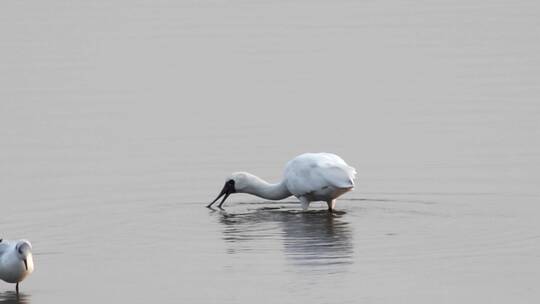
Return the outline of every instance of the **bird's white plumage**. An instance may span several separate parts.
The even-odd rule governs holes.
[[[33,272],[34,267],[32,253],[30,252],[31,248],[30,242],[23,240],[10,241],[8,240],[0,240],[0,279],[1,279],[9,283],[17,283],[23,280],[28,275]],[[17,250],[22,247],[25,249]],[[24,264],[26,259],[26,265]]]
[[[296,157],[287,163],[284,174],[286,185],[290,193],[299,198],[304,198],[309,201],[327,201],[333,199],[354,187],[354,180],[356,172],[354,168],[347,165],[344,160],[335,154],[327,153],[306,153]]]
[[[271,184],[253,175],[246,172],[237,172],[232,174],[227,180],[225,187],[217,198],[207,206],[210,207],[222,196],[226,196],[218,206],[221,206],[229,194],[235,192],[252,194],[266,199],[279,200],[293,195],[299,199],[304,209],[308,208],[310,202],[315,201],[326,201],[330,210],[334,208],[336,198],[354,188],[354,180],[356,172],[354,168],[346,164],[345,161],[335,154],[327,153],[305,153],[294,158],[287,163],[284,172],[284,177],[282,181],[275,184]]]
[[[356,173],[355,169],[349,166],[337,155],[329,153],[305,153],[294,158],[287,163],[284,174],[287,187],[292,194],[297,197],[313,192],[318,191],[330,186],[338,188],[350,188],[354,187],[354,178]]]

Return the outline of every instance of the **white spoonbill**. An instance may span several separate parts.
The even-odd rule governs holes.
[[[206,207],[211,207],[220,197],[225,196],[218,206],[220,208],[231,193],[248,193],[265,199],[274,200],[280,200],[293,195],[300,200],[303,210],[307,210],[311,201],[325,201],[328,206],[328,210],[332,211],[335,207],[336,198],[354,188],[354,180],[356,172],[354,168],[346,164],[345,161],[335,154],[327,153],[305,153],[294,158],[287,163],[284,172],[284,177],[282,181],[275,184],[271,184],[247,172],[236,172],[227,178],[225,185],[215,200]]]
[[[30,242],[26,240],[11,241],[0,239],[0,279],[1,279],[9,283],[16,283],[16,292],[19,293],[19,283],[27,276],[33,272],[34,268],[33,259],[31,251],[32,248]]]

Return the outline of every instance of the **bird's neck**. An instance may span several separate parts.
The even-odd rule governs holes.
[[[269,183],[255,176],[252,176],[249,186],[243,191],[246,193],[252,194],[265,199],[274,200],[280,200],[291,196],[291,194],[287,188],[284,181],[274,184]]]

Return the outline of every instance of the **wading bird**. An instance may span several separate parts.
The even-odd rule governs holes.
[[[335,208],[336,198],[354,188],[354,179],[356,172],[354,168],[346,164],[345,161],[335,154],[327,153],[305,153],[294,158],[288,162],[285,168],[283,181],[275,184],[271,184],[247,172],[237,172],[228,177],[223,188],[215,200],[210,203],[207,207],[211,207],[217,200],[223,196],[223,200],[218,205],[220,208],[231,193],[248,193],[265,199],[274,200],[280,200],[293,195],[299,199],[303,210],[307,210],[311,201],[323,201],[327,203],[329,212]]]
[[[26,240],[11,241],[0,239],[0,279],[1,279],[9,283],[16,283],[16,292],[19,293],[19,283],[34,270],[33,258],[31,251],[32,248],[30,242]]]

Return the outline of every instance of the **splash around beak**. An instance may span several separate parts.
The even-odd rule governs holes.
[[[230,180],[225,183],[225,184],[223,188],[217,197],[208,205],[207,204],[207,208],[209,208],[218,200],[223,196],[224,196],[218,207],[221,208],[221,207],[230,194],[236,192],[234,183],[235,184],[234,180]]]

